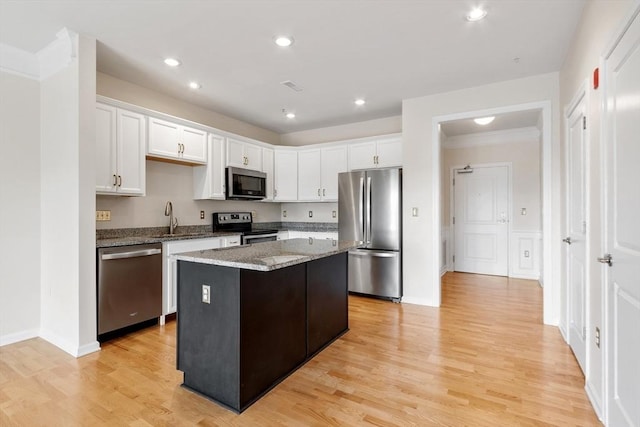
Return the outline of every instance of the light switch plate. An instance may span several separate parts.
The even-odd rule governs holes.
[[[333,211],[332,212],[332,218],[336,218],[337,214],[335,210]]]
[[[202,209],[200,212],[200,219],[205,219],[205,213]]]
[[[418,217],[418,209],[417,207],[413,207],[412,210],[412,216],[414,217]]]
[[[313,216],[313,211],[308,211],[309,218],[312,218]]]
[[[210,304],[210,297],[211,299],[210,290],[210,285],[204,285],[203,283],[202,288],[202,302],[208,304]]]

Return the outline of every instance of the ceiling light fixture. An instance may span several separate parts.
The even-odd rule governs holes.
[[[494,121],[495,117],[496,116],[490,116],[488,117],[477,118],[473,120],[476,124],[484,126]]]
[[[281,47],[288,47],[292,45],[294,41],[293,37],[284,35],[278,35],[280,36],[275,36],[273,40],[274,40],[275,44]]]
[[[474,8],[466,17],[467,21],[472,22],[478,21],[486,17],[487,13],[487,11],[479,7],[478,8]]]
[[[181,63],[180,61],[174,58],[166,58],[164,61],[165,64],[172,67],[176,67],[180,65]]]
[[[358,106],[361,106],[365,104],[366,102],[365,100],[360,98],[361,99],[357,99],[353,102]]]
[[[296,117],[295,113],[289,112],[284,115],[289,119],[292,119]]]
[[[200,89],[201,87],[202,86],[198,83],[194,81],[193,81],[189,83],[189,87],[192,89]]]

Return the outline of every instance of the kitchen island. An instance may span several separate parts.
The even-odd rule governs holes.
[[[191,252],[178,255],[178,301],[177,368],[184,373],[184,386],[237,412],[241,412],[320,351],[348,330],[347,252],[358,246],[359,242],[309,239],[281,240],[228,249]]]

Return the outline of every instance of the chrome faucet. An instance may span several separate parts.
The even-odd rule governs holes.
[[[178,221],[177,218],[174,218],[173,213],[173,209],[171,201],[168,201],[165,207],[165,216],[169,216],[169,222],[170,220],[169,229],[169,235],[173,235],[175,231],[175,229],[178,225]]]

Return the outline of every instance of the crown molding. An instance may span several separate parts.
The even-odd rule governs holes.
[[[526,127],[515,129],[487,132],[449,137],[445,138],[442,145],[444,149],[466,148],[470,147],[494,145],[523,142],[539,142],[541,135],[540,130],[536,127]]]
[[[64,28],[56,34],[56,39],[48,45],[36,53],[31,53],[12,46],[0,43],[0,70],[12,74],[39,81],[42,81],[68,66],[77,56],[77,33]]]

